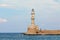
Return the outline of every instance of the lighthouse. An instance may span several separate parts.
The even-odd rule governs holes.
[[[32,9],[31,16],[31,25],[28,26],[27,31],[27,32],[23,34],[36,34],[47,35],[52,35],[50,34],[55,35],[60,35],[60,30],[43,30],[39,29],[38,25],[35,24],[35,20],[36,18],[35,17],[35,13],[34,9]],[[37,22],[38,21],[36,21],[36,22]]]
[[[35,17],[34,19],[35,15],[34,9],[32,9],[31,18],[31,25],[35,25]]]
[[[27,33],[25,34],[35,34],[39,33],[39,28],[36,24],[35,26],[35,13],[34,9],[32,9],[31,16],[31,25],[28,26]]]

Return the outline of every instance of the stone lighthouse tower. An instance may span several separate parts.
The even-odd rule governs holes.
[[[31,25],[28,27],[27,34],[35,34],[39,33],[39,29],[37,25],[35,25],[35,13],[34,9],[32,9],[31,16]]]
[[[34,16],[35,18],[35,14],[34,9],[32,9],[31,18],[31,25],[35,25],[35,21],[34,23],[35,19]]]

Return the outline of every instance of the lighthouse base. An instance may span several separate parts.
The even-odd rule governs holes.
[[[39,29],[38,26],[32,25],[28,27],[28,32],[27,30],[26,34],[35,34],[39,33]]]

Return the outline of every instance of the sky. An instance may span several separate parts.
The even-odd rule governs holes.
[[[26,32],[29,25],[31,25],[31,10],[34,9],[35,11],[35,24],[38,25],[39,28],[43,30],[60,30],[60,0],[0,0],[0,33],[12,33],[19,32],[17,33],[22,32]]]

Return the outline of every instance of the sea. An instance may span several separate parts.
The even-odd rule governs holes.
[[[0,33],[0,40],[60,40],[60,35],[28,35],[21,33]]]

